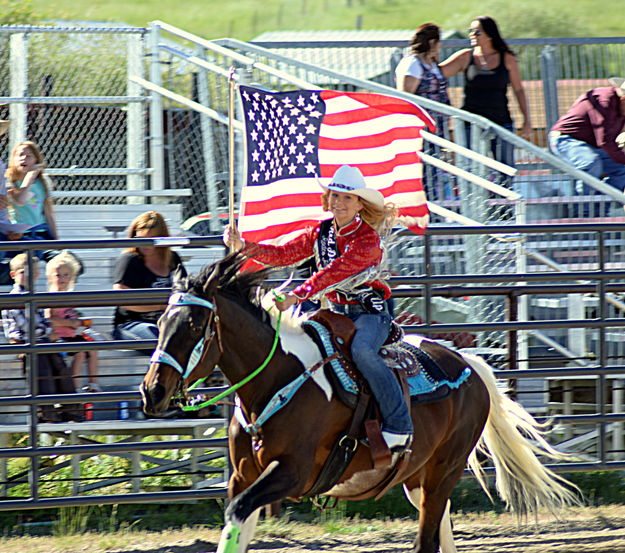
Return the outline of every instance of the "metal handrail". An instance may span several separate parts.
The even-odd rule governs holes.
[[[276,61],[298,66],[328,77],[335,79],[344,84],[349,84],[362,89],[397,97],[413,103],[418,106],[462,120],[501,137],[515,146],[524,149],[539,159],[578,180],[624,204],[625,204],[625,194],[589,174],[574,168],[569,164],[543,149],[492,122],[484,117],[416,95],[404,92],[382,84],[356,78],[300,61],[295,62],[292,58],[273,52],[271,50],[230,38],[217,40],[220,45],[227,47],[255,53]],[[458,45],[466,45],[466,41],[458,41]],[[457,45],[450,42],[450,46]]]

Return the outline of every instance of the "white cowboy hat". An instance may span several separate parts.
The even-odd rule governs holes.
[[[10,121],[8,120],[0,120],[0,136],[1,136],[6,133],[10,126]]]
[[[619,95],[621,96],[625,95],[625,78],[620,78],[614,77],[609,79],[610,84],[616,88]]]
[[[363,199],[380,208],[384,208],[384,198],[381,192],[371,188],[367,188],[364,178],[361,172],[358,168],[346,165],[342,165],[335,173],[329,185],[325,186],[321,185],[324,190],[329,190],[356,195]]]

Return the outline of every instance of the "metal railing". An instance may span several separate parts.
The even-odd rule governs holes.
[[[609,331],[625,328],[625,318],[613,316],[607,308],[606,294],[625,292],[625,267],[620,270],[609,269],[603,259],[595,270],[559,273],[458,274],[436,275],[426,271],[421,276],[401,275],[390,278],[396,301],[414,302],[424,298],[424,324],[414,324],[404,317],[404,329],[410,333],[428,334],[451,343],[458,336],[476,335],[484,330],[507,335],[507,348],[476,350],[490,356],[491,363],[509,368],[495,372],[498,377],[517,382],[517,400],[527,403],[521,383],[557,378],[571,383],[581,377],[588,378],[596,399],[586,406],[590,413],[539,411],[555,421],[554,443],[574,453],[579,452],[568,444],[571,435],[583,432],[585,441],[582,461],[555,465],[557,471],[620,469],[625,467],[622,437],[625,415],[619,397],[625,376],[625,352],[612,352]],[[37,391],[37,354],[47,352],[96,350],[101,349],[143,349],[154,346],[154,341],[107,341],[82,344],[35,344],[32,339],[26,345],[0,345],[0,356],[25,353],[30,356],[29,394],[16,397],[0,397],[0,409],[12,406],[26,406],[30,413],[28,428],[29,447],[0,447],[0,463],[21,457],[31,459],[28,474],[30,497],[8,498],[0,502],[0,510],[75,505],[223,497],[225,493],[223,486],[163,493],[97,494],[51,497],[42,497],[42,458],[52,455],[57,459],[72,458],[78,467],[82,456],[129,453],[186,448],[194,450],[224,450],[225,438],[107,444],[40,446],[38,439],[41,432],[36,415],[36,405],[68,401],[68,395],[38,396]],[[44,306],[91,306],[164,301],[169,290],[102,291],[57,293],[35,292],[18,295],[2,295],[3,307],[24,305],[31,310]],[[519,336],[529,332],[573,331],[580,329],[594,336],[594,356],[585,358],[586,366],[567,366],[570,360],[561,356],[558,367],[548,358],[533,356],[525,360],[518,356]],[[616,225],[599,225],[537,226],[445,227],[433,228],[423,237],[409,236],[411,243],[423,242],[425,267],[431,266],[431,257],[438,254],[433,244],[450,236],[490,234],[541,235],[547,232],[584,232],[593,234],[599,250]],[[506,321],[495,323],[478,320],[461,323],[435,323],[432,307],[437,298],[470,296],[485,298],[498,296],[506,299]],[[587,294],[594,291],[601,307],[596,315],[574,319],[568,317],[534,320],[521,318],[518,306],[521,297],[552,297]],[[144,246],[156,244],[152,239],[0,243],[0,249],[68,249]],[[72,403],[137,400],[140,393],[130,389],[123,391],[71,395]],[[182,246],[203,246],[220,244],[220,236],[194,239],[179,239]],[[11,472],[4,464],[0,486],[10,484]],[[538,392],[548,400],[549,389]],[[125,475],[126,480],[137,478],[137,474]],[[159,434],[158,423],[154,423],[154,433]],[[608,400],[608,393],[613,394],[612,405]],[[555,342],[567,346],[556,336]],[[82,434],[88,434],[88,425]]]

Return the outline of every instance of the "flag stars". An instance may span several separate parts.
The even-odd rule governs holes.
[[[323,116],[323,111],[314,107],[319,101],[319,96],[308,91],[281,93],[266,93],[260,90],[252,94],[244,85],[241,89],[241,98],[243,102],[247,129],[249,182],[260,185],[284,178],[306,177],[319,172],[318,163],[316,156],[316,135],[319,131],[320,120]],[[323,107],[323,102],[317,106]]]

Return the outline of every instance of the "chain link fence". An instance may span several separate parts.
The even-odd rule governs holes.
[[[143,40],[145,30],[125,27],[114,28],[4,27],[0,29],[0,100],[0,116],[11,119],[11,132],[0,140],[0,156],[8,161],[11,146],[23,140],[32,140],[39,145],[46,159],[57,190],[77,193],[75,197],[57,199],[57,203],[124,203],[126,198],[109,196],[80,198],[80,190],[104,191],[146,187],[143,176],[126,176],[124,169],[146,170],[146,134],[144,130],[148,119],[146,98],[132,97],[128,82],[128,73],[146,65]]]

